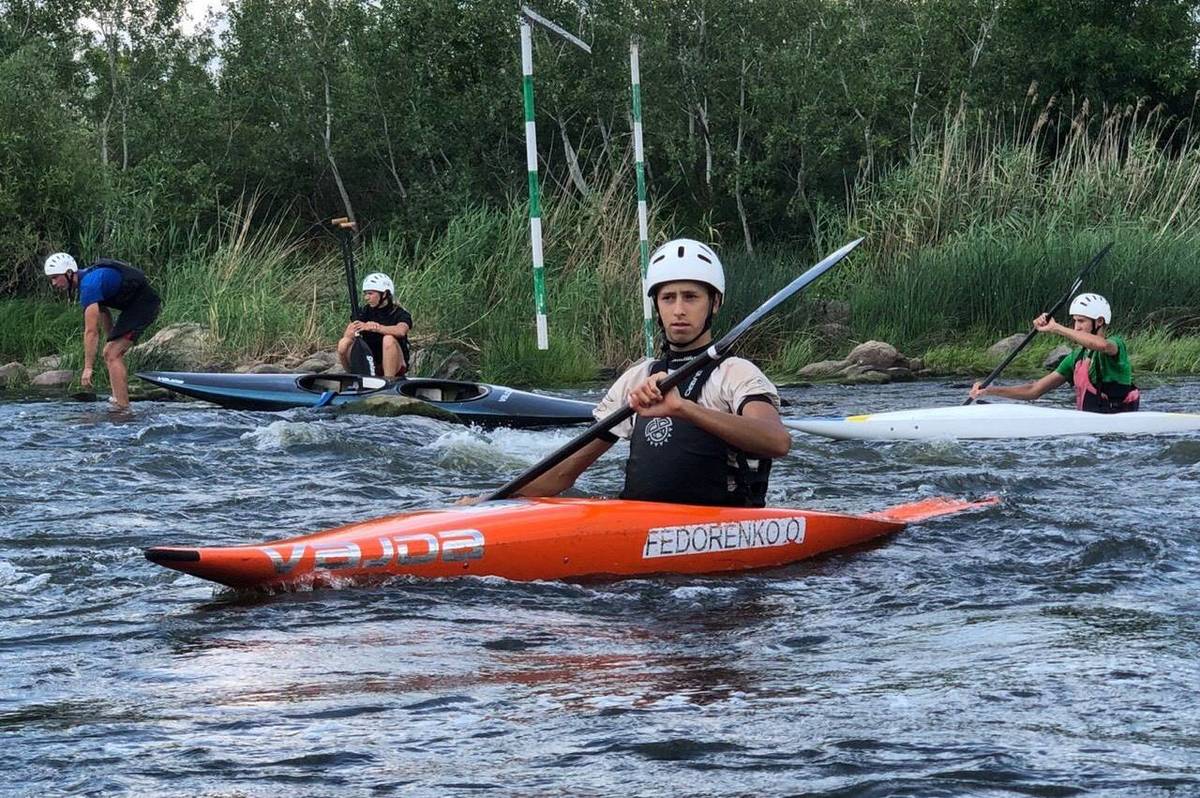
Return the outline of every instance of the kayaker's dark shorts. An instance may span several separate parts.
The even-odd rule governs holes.
[[[116,341],[123,338],[135,343],[143,332],[156,320],[161,309],[161,300],[153,290],[145,289],[126,310],[120,312],[106,341]]]

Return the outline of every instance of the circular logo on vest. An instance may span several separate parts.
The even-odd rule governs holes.
[[[658,417],[650,420],[646,425],[644,429],[644,435],[647,441],[653,446],[661,446],[669,440],[673,426],[671,417]]]

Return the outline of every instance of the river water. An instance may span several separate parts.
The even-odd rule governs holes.
[[[198,404],[145,403],[127,420],[81,404],[0,403],[0,760],[5,794],[236,796],[417,795],[1200,796],[1200,437],[857,445],[801,436],[773,476],[771,503],[858,512],[935,495],[1003,497],[994,509],[917,525],[875,546],[760,573],[581,583],[512,583],[497,579],[418,582],[260,597],[240,596],[145,562],[140,549],[156,544],[238,544],[303,533],[399,510],[436,504],[493,487],[570,438],[571,430],[481,432],[427,419],[230,412]],[[964,386],[933,382],[883,387],[787,389],[792,414],[826,414],[956,403]],[[1177,381],[1147,391],[1146,409],[1190,409],[1200,383]],[[581,480],[588,494],[619,490],[623,448],[617,447]]]

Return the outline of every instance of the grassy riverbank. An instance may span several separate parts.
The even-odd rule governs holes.
[[[1030,318],[1060,296],[1084,263],[1109,240],[1116,244],[1085,287],[1110,296],[1116,315],[1114,329],[1127,336],[1138,371],[1169,374],[1200,373],[1200,198],[1200,147],[1150,116],[1117,115],[1097,126],[1084,126],[1052,148],[1041,137],[1041,118],[1026,125],[951,115],[914,150],[907,163],[856,183],[844,209],[812,208],[820,238],[809,249],[763,246],[746,255],[734,237],[720,245],[730,284],[717,331],[738,320],[826,252],[860,234],[868,239],[849,259],[750,335],[742,350],[783,379],[814,359],[842,356],[857,342],[880,338],[941,372],[984,373],[990,368],[983,351],[999,337],[1029,329]],[[467,351],[486,380],[522,385],[559,385],[594,380],[601,369],[618,369],[643,351],[635,211],[630,175],[622,173],[585,198],[548,197],[544,215],[551,349],[540,353],[535,346],[527,218],[523,206],[466,209],[437,237],[413,240],[394,229],[367,224],[358,251],[358,274],[381,270],[396,279],[400,302],[413,311],[416,334]],[[345,324],[347,302],[337,241],[322,230],[299,230],[270,221],[249,204],[227,211],[224,224],[207,232],[129,225],[114,232],[104,251],[144,266],[166,301],[160,325],[197,321],[216,332],[226,364],[272,360],[330,348]],[[44,355],[66,352],[68,365],[79,360],[80,313],[46,294],[0,302],[0,359],[31,362]],[[1042,340],[1012,367],[1030,374],[1056,340]],[[671,220],[651,219],[656,241],[675,234],[710,235],[676,228]],[[84,242],[89,256],[101,250]]]

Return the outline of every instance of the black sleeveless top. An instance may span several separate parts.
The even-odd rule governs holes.
[[[672,417],[646,418],[636,416],[630,440],[630,454],[626,466],[624,488],[619,497],[624,499],[704,505],[758,507],[765,506],[771,459],[750,457],[694,424]],[[711,362],[679,389],[683,398],[697,402],[704,386],[719,364]],[[690,357],[655,361],[648,374],[662,373],[682,366]]]

